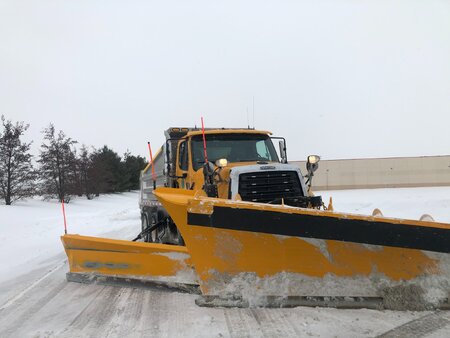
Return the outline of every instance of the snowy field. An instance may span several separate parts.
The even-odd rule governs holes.
[[[2,263],[0,267],[0,337],[149,337],[241,337],[245,336],[266,337],[280,336],[291,337],[375,337],[406,323],[416,320],[399,331],[393,331],[390,336],[405,336],[405,330],[411,329],[415,336],[438,337],[450,337],[450,314],[437,314],[426,312],[404,312],[363,310],[345,310],[300,307],[292,309],[213,309],[197,307],[194,302],[196,295],[147,289],[135,289],[96,285],[86,285],[66,282],[65,277],[68,268],[60,237],[64,230],[60,203],[34,200],[22,201],[11,207],[0,205],[0,255]],[[332,195],[335,210],[369,215],[374,208],[379,208],[385,216],[418,219],[425,213],[432,215],[436,221],[450,223],[450,187],[430,188],[383,189],[323,192],[324,202]],[[137,192],[116,195],[107,195],[91,201],[77,198],[66,206],[69,233],[131,239],[139,233],[140,223]],[[430,330],[413,329],[418,326],[422,328],[431,326]]]

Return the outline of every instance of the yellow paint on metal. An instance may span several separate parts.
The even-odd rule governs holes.
[[[296,214],[303,214],[364,220],[375,220],[372,216],[351,215],[326,211],[295,208],[199,197],[194,197],[192,193],[180,195],[178,189],[160,188],[154,192],[174,220],[182,234],[190,253],[204,293],[208,293],[208,282],[217,272],[233,276],[242,272],[253,273],[260,277],[271,276],[281,272],[290,272],[312,277],[324,277],[327,273],[342,277],[367,276],[376,272],[394,281],[410,280],[423,275],[439,274],[439,261],[428,256],[421,250],[369,245],[331,240],[310,240],[297,237],[279,236],[269,234],[187,225],[187,212],[210,214],[213,206],[275,211]],[[412,221],[408,220],[408,224],[446,228],[450,225],[441,223]],[[398,224],[406,221],[398,219],[381,218],[385,221]]]
[[[190,256],[186,247],[152,243],[147,243],[74,235],[65,235],[61,237],[69,262],[70,272],[77,273],[91,273],[99,275],[122,275],[145,277],[167,277],[174,276],[183,271],[188,271],[192,269]]]
[[[257,130],[249,129],[213,129],[209,130],[205,130],[205,135],[212,134],[259,134],[272,135],[272,133],[268,131]],[[189,131],[185,137],[188,137],[198,135],[202,135],[202,130],[197,130],[199,131]]]

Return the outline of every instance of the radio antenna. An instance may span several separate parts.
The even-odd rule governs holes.
[[[253,103],[252,101],[253,105],[253,129],[255,129],[255,99],[253,95],[253,101],[252,99]]]
[[[247,125],[248,129],[250,129],[249,116],[248,105],[246,109],[247,117]]]

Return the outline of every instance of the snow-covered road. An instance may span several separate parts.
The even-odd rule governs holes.
[[[63,265],[38,283],[24,295],[0,311],[0,337],[7,337],[241,337],[300,337],[304,336],[329,337],[337,336],[350,337],[375,336],[406,322],[424,315],[424,313],[383,312],[371,310],[344,310],[297,307],[292,309],[220,309],[202,308],[195,305],[195,295],[185,294],[160,290],[138,289],[98,285],[89,285],[65,282],[65,273],[67,266]]]
[[[247,336],[262,337],[284,336],[289,337],[372,337],[388,332],[388,337],[404,336],[409,332],[414,332],[415,336],[438,337],[450,336],[450,314],[445,313],[377,311],[371,310],[344,310],[300,307],[289,309],[220,309],[202,308],[195,305],[195,295],[155,289],[138,289],[98,285],[87,285],[67,282],[65,277],[68,267],[59,237],[63,229],[58,203],[33,200],[12,207],[0,206],[0,253],[2,261],[0,268],[0,337],[241,337]],[[417,218],[423,213],[431,213],[437,221],[450,222],[450,188],[422,188],[418,189],[387,189],[332,192],[335,210],[368,214],[375,207],[380,207],[386,216]],[[76,199],[67,206],[69,232],[92,235],[101,235],[116,238],[132,238],[139,230],[139,211],[137,205],[137,192],[118,195],[103,196],[93,201]]]

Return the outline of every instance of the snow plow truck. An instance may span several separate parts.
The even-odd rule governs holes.
[[[141,174],[140,204],[141,216],[141,233],[133,240],[117,240],[68,234],[61,237],[71,267],[66,279],[78,282],[129,283],[135,286],[147,285],[179,290],[200,294],[195,303],[204,306],[311,306],[358,307],[417,310],[449,307],[450,273],[450,225],[433,221],[429,216],[417,221],[384,217],[378,209],[371,216],[342,213],[333,210],[332,203],[325,205],[320,196],[313,196],[311,185],[320,157],[309,155],[304,175],[299,167],[288,163],[286,141],[281,137],[273,137],[270,132],[251,129],[209,128],[170,128],[164,132],[167,140]]]

